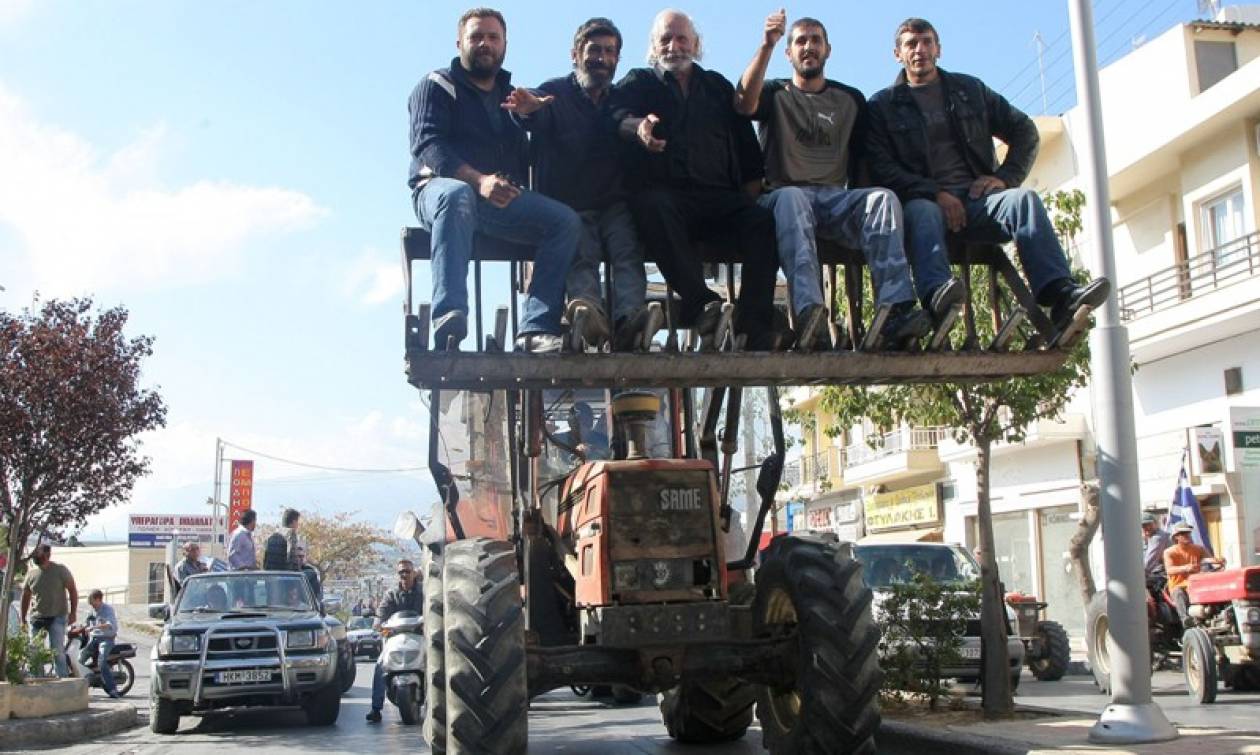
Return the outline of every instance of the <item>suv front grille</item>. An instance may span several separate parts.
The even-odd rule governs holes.
[[[275,634],[268,631],[244,630],[239,632],[227,633],[217,633],[210,639],[207,654],[207,659],[239,659],[274,656],[277,650],[277,639]]]

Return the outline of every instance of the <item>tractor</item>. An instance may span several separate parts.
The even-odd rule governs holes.
[[[1006,601],[1014,615],[1016,635],[1023,642],[1025,649],[1025,661],[1031,673],[1040,681],[1057,681],[1065,675],[1070,665],[1071,651],[1069,636],[1060,623],[1043,618],[1044,611],[1049,606],[1047,602],[1037,600],[1035,596],[1017,592],[1011,592],[1006,594]]]
[[[1193,625],[1185,629],[1182,638],[1183,668],[1190,696],[1199,703],[1215,702],[1219,680],[1237,691],[1260,691],[1260,566],[1193,574],[1190,578],[1187,589],[1190,601],[1189,613],[1193,620]]]

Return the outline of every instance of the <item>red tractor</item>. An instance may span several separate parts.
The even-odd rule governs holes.
[[[1189,611],[1196,623],[1182,634],[1183,666],[1190,695],[1200,703],[1211,703],[1216,699],[1218,682],[1223,680],[1226,686],[1241,691],[1260,691],[1260,566],[1192,574],[1187,589],[1191,604]]]

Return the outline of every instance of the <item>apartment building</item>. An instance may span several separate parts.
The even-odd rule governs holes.
[[[1192,489],[1202,504],[1214,545],[1231,564],[1260,562],[1260,235],[1260,6],[1226,8],[1216,20],[1177,25],[1100,71],[1118,275],[1117,294],[1131,341],[1141,489],[1139,505],[1153,512],[1168,510],[1183,456],[1189,460]],[[975,449],[955,442],[948,428],[901,428],[871,441],[872,427],[855,426],[833,437],[822,431],[832,425],[811,389],[788,392],[785,402],[803,416],[803,447],[781,499],[802,511],[791,520],[795,528],[833,531],[851,539],[939,539],[975,546]],[[1076,395],[1061,420],[1036,423],[1022,443],[995,447],[991,467],[991,501],[999,567],[1007,590],[1022,590],[1050,601],[1049,616],[1063,623],[1074,638],[1083,638],[1083,611],[1066,551],[1077,525],[1081,482],[1094,476],[1095,458],[1090,391]],[[1060,116],[1037,117],[1042,151],[1027,184],[1043,192],[1079,187],[1077,143],[1083,132],[1083,116],[1075,108]],[[1096,542],[1094,572],[1101,575],[1101,553]]]

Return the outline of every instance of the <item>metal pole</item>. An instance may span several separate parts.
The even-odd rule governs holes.
[[[216,457],[214,479],[214,487],[212,501],[212,542],[209,550],[211,555],[215,555],[215,549],[219,541],[219,520],[218,515],[221,490],[221,482],[224,445],[221,438],[216,438]]]
[[[1152,702],[1149,641],[1145,602],[1146,592],[1141,548],[1139,510],[1140,502],[1127,328],[1120,322],[1118,305],[1114,295],[1096,312],[1097,322],[1090,336],[1094,422],[1099,455],[1098,465],[1107,585],[1112,701],[1089,732],[1090,741],[1102,743],[1138,743],[1171,740],[1179,735],[1159,707]],[[1085,223],[1088,237],[1093,239],[1091,265],[1095,274],[1116,281],[1116,270],[1091,0],[1068,0],[1078,100],[1084,117],[1084,131],[1075,144],[1081,155],[1082,183],[1086,190]]]

